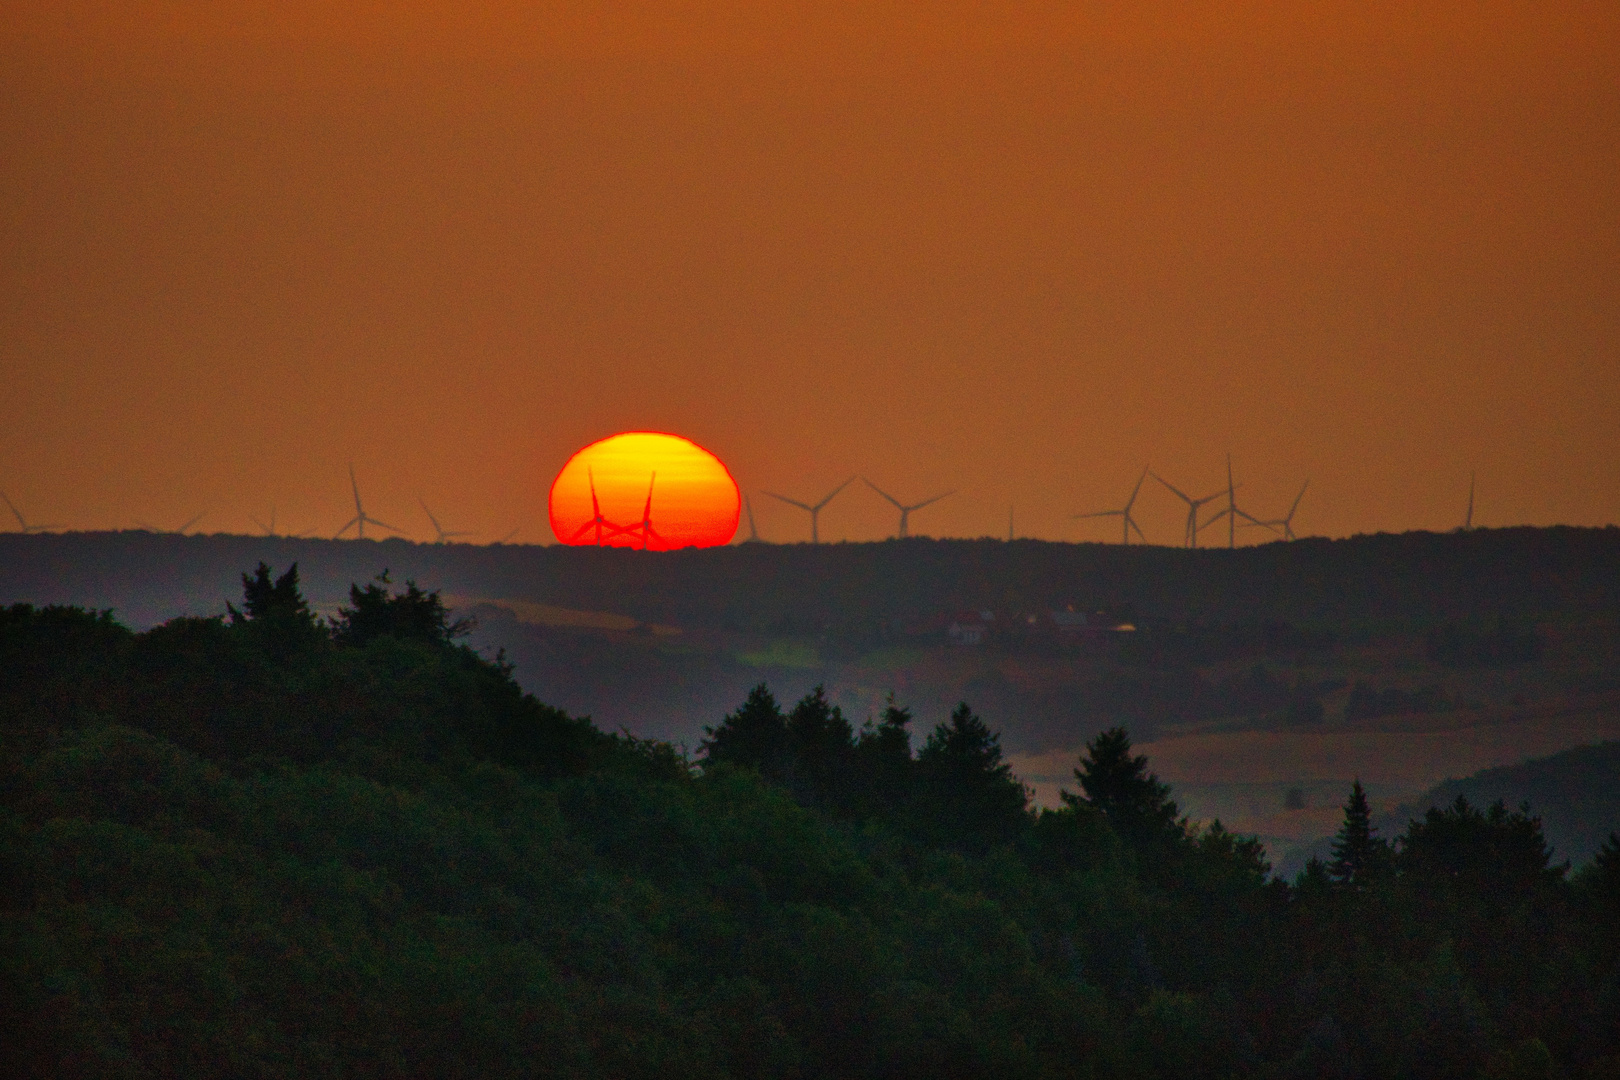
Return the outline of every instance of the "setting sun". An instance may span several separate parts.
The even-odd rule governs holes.
[[[565,544],[630,547],[657,551],[728,544],[736,531],[741,499],[734,479],[719,458],[684,437],[654,432],[628,432],[600,440],[575,453],[553,481],[549,501],[550,522],[555,536]]]

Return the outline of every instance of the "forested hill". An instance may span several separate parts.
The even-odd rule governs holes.
[[[259,568],[228,618],[180,618],[136,634],[103,613],[14,605],[0,615],[0,1076],[25,1078],[466,1077],[646,1078],[1188,1080],[1354,1077],[1611,1079],[1620,1073],[1620,838],[1574,874],[1553,864],[1534,816],[1460,801],[1411,823],[1393,846],[1370,834],[1366,799],[1352,793],[1332,856],[1290,883],[1271,878],[1258,841],[1189,824],[1122,729],[1099,734],[1076,761],[1076,795],[1038,814],[1002,759],[997,736],[965,705],[917,741],[900,703],[859,731],[818,692],[790,706],[761,686],[717,725],[696,762],[662,744],[608,735],[521,692],[507,667],[458,643],[463,627],[430,591],[356,587],[334,621],[314,617],[293,574]]]
[[[956,610],[1036,611],[1048,606],[1119,606],[1142,620],[1226,623],[1277,620],[1310,625],[1595,614],[1611,617],[1620,609],[1620,530],[1557,527],[1360,536],[1344,540],[1311,539],[1246,548],[1201,550],[1021,541],[916,539],[863,544],[749,545],[669,553],[512,545],[422,545],[401,541],[332,541],[226,536],[174,536],[135,532],[0,536],[0,602],[53,602],[115,608],[127,623],[141,627],[181,613],[215,613],[242,567],[263,560],[279,565],[298,561],[312,601],[334,605],[352,580],[368,580],[381,569],[457,595],[525,600],[685,626],[777,631],[866,625]]]

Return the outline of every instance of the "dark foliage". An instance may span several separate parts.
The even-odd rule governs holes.
[[[1373,835],[1364,792],[1352,789],[1332,867],[1313,862],[1292,886],[1273,879],[1259,841],[1188,822],[1121,728],[1091,741],[1061,810],[1033,813],[989,726],[964,703],[912,752],[909,712],[894,702],[858,731],[816,690],[785,713],[763,685],[709,733],[698,769],[668,745],[604,734],[521,693],[507,668],[457,643],[457,623],[432,592],[355,589],[343,617],[323,628],[301,600],[295,575],[259,567],[228,619],[180,619],[135,635],[103,613],[19,606],[0,613],[0,1073],[16,1077],[457,1076],[502,1077],[1598,1077],[1620,1060],[1620,837],[1573,877],[1552,861],[1534,815],[1460,800],[1412,822],[1391,846]]]

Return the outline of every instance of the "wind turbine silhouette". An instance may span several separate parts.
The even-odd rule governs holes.
[[[1185,494],[1154,472],[1153,476],[1165,487],[1188,504],[1189,510],[1184,541],[1187,547],[1196,549],[1198,531],[1202,528],[1197,521],[1198,510],[1205,504],[1214,500],[1225,492],[1220,491],[1199,499],[1195,499]]]
[[[1144,534],[1131,515],[1132,510],[1141,488],[1151,470],[1145,468],[1128,501],[1122,509],[1096,512],[1074,515],[1076,519],[1094,518],[1118,516],[1122,517],[1122,545],[1128,545],[1131,530],[1135,529],[1138,536],[1144,544],[1146,543]]]
[[[308,532],[293,534],[278,534],[275,529],[276,519],[276,509],[273,504],[268,526],[253,516],[249,515],[251,521],[262,530],[263,534],[268,537],[301,538],[308,536]]]
[[[495,542],[499,544],[504,544],[510,541],[521,530],[522,525],[516,526],[506,534]]]
[[[954,489],[915,504],[905,505],[872,483],[869,479],[862,477],[863,482],[873,490],[888,501],[900,511],[898,538],[903,539],[908,537],[909,533],[908,528],[909,514],[914,511],[925,507],[954,493]]]
[[[652,526],[650,515],[654,485],[656,480],[656,471],[653,471],[650,478],[648,492],[642,519],[639,524],[642,540],[642,551],[648,550],[651,539],[658,539],[662,545],[663,539]],[[638,526],[633,526],[625,532],[633,531]]]
[[[1228,507],[1214,514],[1198,528],[1206,528],[1224,518],[1228,521],[1229,541],[1229,549],[1235,549],[1235,533],[1237,517],[1241,517],[1251,524],[1258,525],[1265,524],[1235,505],[1235,490],[1236,486],[1233,482],[1231,457],[1228,453],[1227,469],[1228,475],[1228,486],[1225,493],[1228,497]]]
[[[1465,521],[1462,527],[1462,531],[1470,531],[1472,528],[1472,518],[1474,509],[1476,472],[1471,472],[1470,477],[1470,484]]]
[[[338,539],[352,527],[356,530],[356,539],[364,539],[364,527],[368,523],[402,534],[402,530],[371,517],[364,511],[352,463],[349,467],[351,483],[356,510],[356,516],[347,523],[334,535],[334,539]]]
[[[440,545],[444,545],[449,538],[471,536],[476,534],[469,531],[445,531],[425,503],[419,496],[418,501],[436,531],[437,537],[434,543]]]
[[[594,471],[588,467],[588,476],[593,514],[592,518],[586,521],[569,540],[569,544],[576,544],[595,528],[595,545],[601,547],[604,539],[630,531],[631,527],[615,525],[603,517],[600,509],[598,497],[594,487]],[[604,534],[604,527],[609,531]]]
[[[768,495],[790,505],[798,507],[809,512],[811,516],[812,536],[812,544],[819,544],[818,520],[820,511],[838,494],[848,486],[856,477],[852,475],[837,487],[818,503],[811,505],[768,491],[762,492]]]
[[[3,492],[0,492],[0,500],[3,500],[17,520],[19,525],[20,531],[26,534],[41,533],[66,527],[61,525],[49,524],[41,525],[37,524],[31,525],[24,518],[20,511]]]
[[[749,526],[750,534],[746,542],[749,543],[756,543],[760,542],[751,505],[751,499],[745,495],[744,498],[744,505]]]
[[[1279,525],[1282,529],[1283,538],[1288,541],[1295,541],[1297,537],[1292,528],[1292,521],[1309,483],[1308,478],[1302,486],[1287,515],[1282,518],[1256,522],[1245,522],[1244,527],[1250,527],[1257,526],[1271,528],[1274,532]]]
[[[208,512],[204,511],[199,513],[175,530],[163,530],[142,520],[137,520],[136,524],[141,528],[159,535],[186,535],[188,530]]]

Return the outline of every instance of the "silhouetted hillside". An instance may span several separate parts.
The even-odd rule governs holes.
[[[1460,795],[1479,806],[1500,800],[1513,807],[1527,802],[1532,812],[1542,819],[1544,831],[1557,859],[1569,859],[1578,865],[1591,859],[1611,833],[1620,832],[1620,742],[1606,742],[1599,745],[1577,747],[1561,753],[1516,765],[1486,770],[1466,779],[1448,781],[1431,790],[1412,812],[1450,804]]]
[[[132,625],[143,626],[177,614],[214,612],[243,564],[300,562],[313,601],[334,604],[352,580],[364,580],[383,568],[454,594],[528,600],[686,627],[764,631],[868,629],[889,622],[955,610],[1034,611],[1053,605],[1129,608],[1143,621],[1351,626],[1397,621],[1414,623],[1620,612],[1620,529],[1557,528],[1361,536],[1343,540],[1308,539],[1228,551],[1022,541],[912,539],[869,544],[749,545],[668,553],[568,547],[423,545],[400,541],[333,541],[223,536],[172,536],[135,532],[0,536],[0,601],[57,602],[114,608]]]
[[[1365,801],[1348,811],[1331,859],[1290,884],[1271,877],[1259,842],[1188,821],[1121,728],[1098,734],[1075,761],[1078,793],[1037,814],[1002,758],[997,734],[966,705],[918,733],[899,702],[859,729],[818,691],[789,706],[760,685],[713,727],[696,762],[661,744],[612,736],[522,693],[505,665],[461,645],[464,627],[433,592],[379,582],[352,589],[334,620],[317,619],[289,573],[259,568],[226,618],[178,618],[137,634],[102,613],[21,605],[0,609],[0,1067],[6,1077],[455,1077],[1090,1078],[1611,1077],[1620,1062],[1612,993],[1620,972],[1620,840],[1574,878],[1550,861],[1539,824],[1504,807],[1457,802],[1408,827],[1394,850],[1368,834]]]

